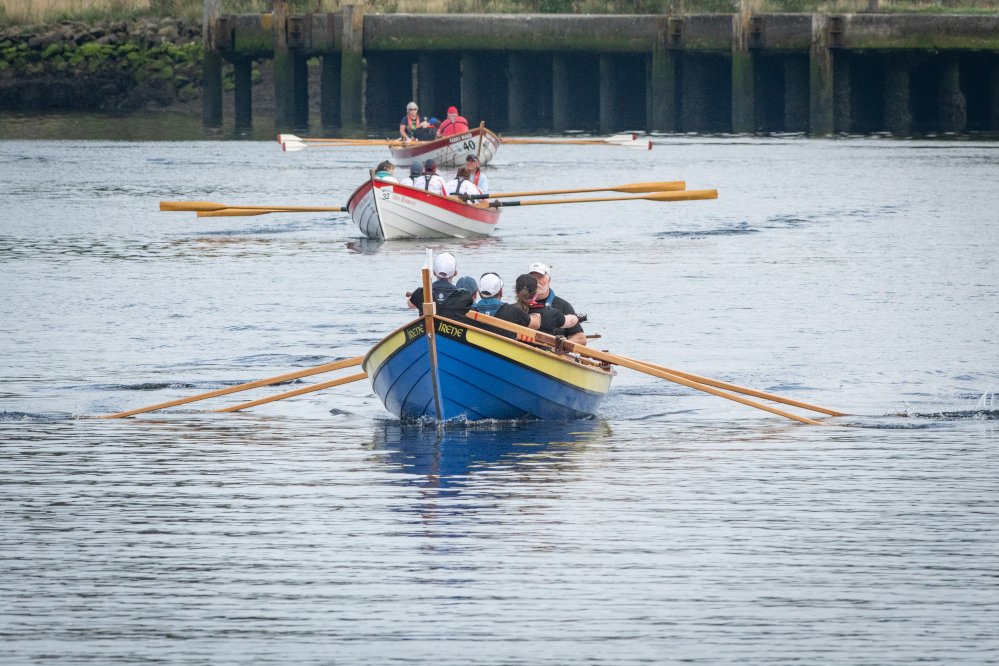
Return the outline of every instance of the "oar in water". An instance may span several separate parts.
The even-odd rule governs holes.
[[[545,345],[565,352],[574,353],[596,360],[628,368],[753,407],[807,424],[816,425],[828,425],[729,393],[720,390],[704,383],[698,382],[676,374],[659,369],[655,366],[621,356],[592,349],[584,345],[579,345],[563,340],[559,341],[553,336],[470,310],[466,315],[470,318],[517,334],[517,339],[525,342]],[[830,414],[833,410],[820,410]],[[780,400],[786,403],[787,399]]]
[[[210,410],[214,412],[234,412],[267,403],[313,392],[340,385],[358,381],[367,377],[366,373],[362,372],[356,374],[330,381],[285,392],[271,396],[239,404],[229,407],[220,409]]]
[[[343,368],[357,366],[363,361],[363,355],[345,360],[322,365],[270,378],[251,382],[154,405],[104,416],[92,417],[101,419],[120,418],[142,413],[163,409],[228,394],[279,383]]]
[[[197,201],[160,201],[160,211],[175,212],[211,212],[236,209],[246,211],[260,211],[260,213],[283,212],[348,212],[347,208],[343,206],[331,207],[272,206],[247,206],[243,205],[235,206],[211,202]],[[240,213],[245,215],[251,213]]]
[[[389,141],[344,142],[328,143],[315,143],[293,142],[289,141],[281,144],[283,150],[287,152],[294,152],[302,150],[306,148],[325,147],[345,147],[368,146],[402,146],[401,142]]]
[[[394,141],[389,139],[361,139],[339,138],[304,138],[289,134],[278,134],[277,139],[278,143],[294,142],[313,143],[356,143],[360,144],[371,143],[382,143],[386,141]]]
[[[699,190],[695,191],[663,192],[649,194],[643,196],[564,199],[533,201],[492,201],[487,206],[497,208],[502,207],[561,204],[592,202],[629,201],[646,200],[663,202],[674,201],[700,200],[717,199],[717,190]]]
[[[460,195],[462,199],[476,200],[490,198],[494,199],[501,198],[584,193],[608,191],[637,194],[638,193],[650,193],[668,191],[685,191],[685,181],[665,181],[663,182],[637,183],[606,187],[594,188],[573,189],[500,193],[496,193],[476,195]]]

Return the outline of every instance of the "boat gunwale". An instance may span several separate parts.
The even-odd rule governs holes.
[[[395,191],[396,186],[408,189],[423,195],[440,199],[441,203],[433,201],[420,201],[436,207],[464,218],[485,224],[497,225],[501,212],[500,208],[495,208],[467,203],[450,195],[441,195],[433,192],[397,182],[375,179],[372,188],[377,187],[374,183],[385,183]],[[484,216],[492,219],[477,219],[478,216]],[[476,217],[465,213],[476,212]],[[419,197],[411,197],[419,200]],[[405,196],[404,192],[399,195]]]
[[[416,155],[450,145],[458,142],[451,139],[456,135],[446,136],[428,141],[418,142],[407,142],[403,145],[398,147],[394,146],[389,146],[392,156],[400,159],[412,157]],[[490,140],[497,149],[503,143],[498,135],[487,128],[474,127],[466,131],[473,138],[479,135],[490,135],[495,141]],[[467,133],[462,131],[461,136]]]
[[[616,371],[579,363],[568,359],[547,350],[524,343],[516,339],[512,339],[481,328],[446,318],[436,314],[433,319],[438,320],[467,329],[471,329],[499,340],[514,344],[563,363],[571,364],[571,367],[582,369],[612,378],[618,375]],[[400,351],[411,343],[407,341],[385,359],[374,374],[367,371],[366,365],[370,356],[377,348],[388,340],[412,325],[423,321],[423,316],[409,322],[388,334],[371,348],[365,355],[360,365],[367,373],[373,385],[379,371]],[[491,354],[557,382],[566,385],[583,392],[593,392],[588,389],[574,385],[510,358],[474,345],[475,349]]]

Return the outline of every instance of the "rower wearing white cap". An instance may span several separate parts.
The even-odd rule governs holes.
[[[490,272],[482,275],[479,281],[479,293],[482,297],[480,300],[476,301],[473,307],[476,311],[491,316],[495,316],[497,310],[504,304],[502,300],[504,283],[498,274]]]
[[[574,308],[565,300],[555,295],[550,286],[551,280],[551,267],[541,262],[534,262],[527,271],[538,281],[538,287],[535,299],[538,305],[551,307],[556,309],[565,315],[576,315]],[[579,322],[586,321],[586,315],[578,315],[578,323],[568,328],[555,330],[555,335],[562,335],[571,342],[582,345],[586,345],[586,337],[582,327]]]
[[[457,266],[455,256],[449,252],[442,252],[435,256],[433,266],[433,273],[436,279],[432,284],[432,299],[437,305],[437,312],[440,316],[461,321],[465,319],[465,313],[471,308],[473,301],[473,294],[454,285],[452,281],[457,274]],[[411,309],[422,309],[424,298],[422,286],[408,294],[407,306]]]

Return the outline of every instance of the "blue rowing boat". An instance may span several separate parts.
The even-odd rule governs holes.
[[[375,345],[364,358],[362,366],[372,383],[373,390],[392,414],[404,420],[426,418],[442,421],[458,418],[470,420],[505,419],[572,420],[591,417],[608,391],[615,372],[579,361],[571,356],[559,354],[438,316],[425,316],[399,329]]]

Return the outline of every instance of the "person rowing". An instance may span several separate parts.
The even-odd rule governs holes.
[[[411,101],[407,106],[407,113],[400,122],[399,133],[401,138],[406,142],[416,140],[412,134],[421,125],[418,106],[415,102]]]
[[[427,191],[439,195],[444,195],[445,191],[445,181],[437,173],[437,162],[433,159],[427,159],[424,164],[424,174],[414,179],[413,187]]]
[[[477,187],[470,179],[471,174],[467,167],[462,166],[458,170],[455,179],[447,182],[445,188],[445,192],[449,195],[479,195],[483,194],[482,190]]]
[[[459,115],[456,107],[452,106],[447,109],[447,118],[443,121],[438,129],[437,134],[438,138],[450,136],[467,132],[469,128],[467,120],[463,117]]]
[[[375,174],[376,179],[390,182],[399,183],[398,179],[394,177],[395,166],[389,161],[384,161],[377,166]]]
[[[432,118],[428,120],[426,118],[413,132],[413,136],[416,141],[431,141],[437,138],[437,130],[436,126],[437,122],[437,118]]]
[[[515,304],[504,304],[497,309],[495,317],[516,324],[553,335],[558,330],[567,326],[574,326],[578,324],[578,318],[574,315],[565,315],[557,309],[551,307],[539,306],[536,301],[539,284],[537,279],[531,274],[523,274],[517,278],[515,286],[516,300]]]
[[[433,264],[433,273],[436,279],[432,284],[432,300],[437,306],[437,315],[462,322],[466,321],[465,313],[470,310],[474,299],[474,294],[451,283],[457,273],[456,259],[451,252],[443,252],[435,256]],[[424,299],[423,286],[408,294],[407,307],[412,309],[422,310]]]
[[[502,300],[504,283],[500,276],[496,273],[491,272],[481,275],[478,286],[481,298],[474,303],[473,309],[484,314],[494,317],[498,309],[504,305]]]
[[[563,336],[571,342],[582,345],[586,345],[586,337],[580,322],[587,320],[585,315],[577,315],[572,305],[565,300],[555,295],[551,288],[551,270],[549,266],[541,262],[534,262],[529,268],[529,273],[538,283],[536,302],[530,311],[540,313],[545,309],[555,310],[566,316],[566,324],[556,324],[555,330],[550,331],[551,335]],[[542,331],[548,332],[543,327]]]
[[[404,178],[401,182],[402,185],[410,186],[414,186],[415,180],[417,178],[423,174],[424,168],[420,162],[413,162],[410,166],[410,175]]]
[[[465,165],[468,169],[470,173],[470,181],[480,189],[483,194],[488,194],[489,190],[487,177],[481,170],[481,165],[478,157],[475,153],[471,153],[466,156]]]

